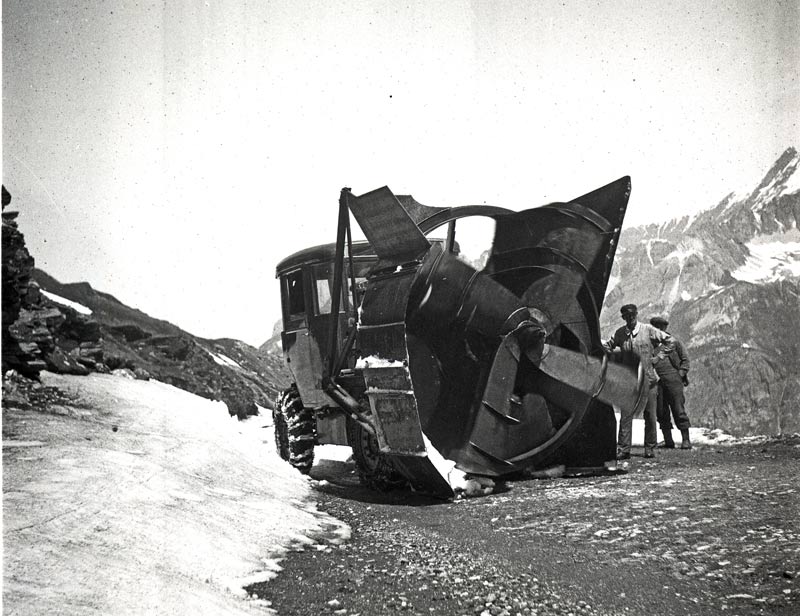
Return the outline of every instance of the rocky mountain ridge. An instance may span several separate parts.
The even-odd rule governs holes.
[[[715,206],[690,217],[623,230],[601,318],[602,331],[608,335],[621,325],[618,308],[628,302],[638,304],[641,320],[661,313],[670,319],[670,331],[685,342],[692,360],[691,385],[687,392],[687,407],[695,424],[723,429],[737,435],[789,433],[800,430],[800,336],[796,326],[800,317],[800,172],[800,156],[793,147],[783,153],[753,191],[745,195],[729,194]]]
[[[271,408],[278,391],[290,381],[281,358],[261,352],[241,341],[230,339],[209,340],[195,336],[168,322],[151,317],[143,312],[125,305],[111,295],[95,290],[86,282],[65,284],[37,269],[16,223],[17,212],[3,210],[3,375],[12,370],[26,377],[36,379],[41,370],[71,374],[118,371],[133,378],[153,378],[207,398],[225,402],[231,415],[242,417],[257,414],[259,407]],[[12,198],[4,189],[4,209]]]

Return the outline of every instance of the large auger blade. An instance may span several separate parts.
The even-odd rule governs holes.
[[[646,390],[643,372],[608,362],[605,355],[598,357],[545,343],[545,331],[541,324],[531,321],[522,321],[515,330],[505,336],[495,356],[488,378],[481,405],[475,415],[475,421],[469,440],[472,450],[465,450],[461,463],[476,472],[480,464],[495,471],[523,467],[547,460],[597,411],[596,405],[614,405],[627,409],[640,408],[645,399]],[[578,462],[575,466],[597,466],[611,458],[605,458],[592,464]],[[589,433],[588,438],[601,438]],[[613,450],[613,442],[608,444]]]
[[[493,278],[514,292],[526,306],[533,308],[535,316],[544,323],[549,335],[554,334],[559,326],[567,327],[585,350],[599,347],[599,333],[596,326],[598,302],[584,282],[596,262],[601,261],[613,243],[614,228],[603,217],[577,203],[562,203],[536,208],[498,218],[492,252],[486,268]]]
[[[630,367],[608,361],[607,356],[595,357],[560,347],[545,344],[541,350],[529,348],[525,355],[542,373],[565,387],[581,392],[606,404],[634,411],[640,408],[645,400],[647,390],[644,386],[644,370],[633,371]],[[558,404],[560,395],[557,390],[550,397]]]
[[[606,213],[617,213],[620,225],[629,192],[629,178],[624,178],[586,196],[588,207],[576,202],[557,204],[498,217],[494,244],[486,272],[517,296],[537,329],[544,329],[546,336],[533,344],[523,343],[519,335],[528,325],[505,337],[495,357],[488,379],[483,403],[494,415],[477,414],[470,443],[485,459],[514,466],[525,462],[534,463],[546,460],[584,424],[588,422],[608,435],[608,425],[614,423],[610,405],[633,409],[642,402],[644,389],[642,378],[623,367],[608,364],[600,347],[598,315],[620,229],[605,218]],[[524,416],[527,420],[525,439],[511,439],[507,433],[522,427]],[[613,458],[613,439],[603,448],[607,459]],[[602,279],[591,286],[587,283],[590,274]],[[581,465],[592,456],[579,455]]]

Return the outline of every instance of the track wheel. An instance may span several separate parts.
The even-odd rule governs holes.
[[[296,386],[294,384],[281,394],[273,414],[276,448],[281,458],[288,461],[292,466],[304,474],[308,474],[313,464],[316,435],[315,422],[313,411],[304,407]]]
[[[354,461],[362,484],[376,491],[387,491],[405,485],[406,481],[396,470],[388,457],[380,452],[376,438],[355,421],[348,420],[348,441],[352,449]]]

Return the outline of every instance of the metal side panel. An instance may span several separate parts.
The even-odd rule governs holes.
[[[407,366],[401,365],[391,365],[382,367],[364,368],[364,376],[376,429],[376,436],[382,453],[425,456],[426,452],[417,406]]]
[[[309,407],[323,406],[329,403],[329,399],[322,389],[321,376],[323,372],[323,364],[318,342],[308,330],[304,328],[284,335],[285,340],[291,339],[291,344],[284,343],[284,354],[286,363],[296,382],[304,406]]]
[[[389,275],[369,280],[363,302],[358,337],[361,354],[359,361],[363,374],[374,420],[379,447],[383,453],[422,456],[426,455],[417,402],[408,366],[409,360],[405,313],[410,288],[416,274],[416,269],[396,271]]]

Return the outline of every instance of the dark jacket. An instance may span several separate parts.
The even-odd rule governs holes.
[[[673,351],[667,353],[667,355],[664,359],[660,359],[655,365],[656,371],[661,378],[668,379],[673,379],[677,378],[684,379],[689,371],[690,364],[689,359],[684,346],[679,340],[675,339],[675,347]]]

